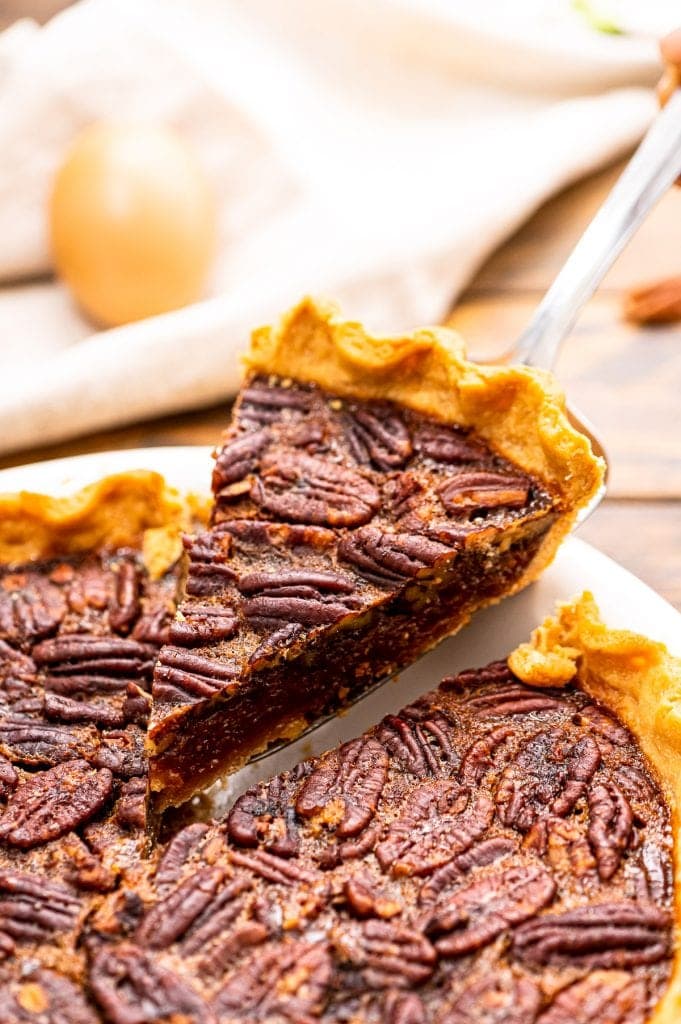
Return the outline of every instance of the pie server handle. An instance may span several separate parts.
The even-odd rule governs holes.
[[[681,174],[681,88],[677,88],[656,118],[623,172],[573,250],[536,310],[530,322],[515,344],[511,357],[513,362],[549,369],[554,366],[561,344],[570,331],[582,308],[591,297],[616,258],[659,200]]]

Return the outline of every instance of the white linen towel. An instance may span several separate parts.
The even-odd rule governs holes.
[[[3,386],[0,392],[0,452],[16,449],[219,400],[236,390],[249,329],[286,309],[306,292],[337,298],[351,317],[363,317],[374,330],[403,330],[439,320],[484,257],[552,192],[631,149],[647,126],[655,107],[651,86],[659,72],[653,37],[607,36],[594,32],[561,0],[487,0],[484,5],[452,0],[177,0],[83,0],[41,28],[22,21],[0,36],[0,316]],[[193,143],[215,184],[220,206],[220,256],[207,301],[110,331],[94,331],[57,280],[25,280],[50,271],[44,208],[54,171],[75,135],[92,121],[111,117],[155,120],[172,124]]]

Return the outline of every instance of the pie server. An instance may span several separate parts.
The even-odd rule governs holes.
[[[594,293],[619,254],[655,205],[681,174],[681,88],[677,88],[656,118],[626,167],[578,242],[537,308],[530,322],[504,360],[546,369],[553,369],[562,343],[571,330],[582,308]],[[608,459],[603,446],[588,419],[572,406],[568,406],[568,415],[573,426],[589,438],[594,452],[604,459],[606,471],[603,485],[578,516],[578,523],[588,517],[604,497],[608,472]]]
[[[530,322],[504,360],[546,369],[553,368],[563,341],[573,326],[582,308],[593,294],[614,261],[657,202],[681,174],[681,88],[678,88],[658,115],[620,177],[570,255],[539,305]],[[590,439],[594,452],[605,460],[607,478],[608,461],[603,445],[587,419],[570,405],[568,415],[573,425]],[[293,741],[283,740],[272,744],[249,760],[251,764],[266,758],[306,736],[334,717],[333,713],[313,724]],[[592,513],[605,495],[605,480],[600,489],[578,516],[579,523]],[[382,678],[347,705],[353,705],[384,685],[387,680]]]

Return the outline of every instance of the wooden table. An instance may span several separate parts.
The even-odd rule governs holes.
[[[616,559],[681,609],[681,326],[639,330],[622,323],[620,312],[623,292],[632,285],[681,271],[681,189],[666,197],[615,266],[595,299],[587,307],[556,368],[570,398],[597,427],[612,461],[608,498],[580,530],[579,535]],[[484,265],[452,314],[451,322],[465,333],[473,355],[499,352],[516,336],[619,171],[614,168],[576,186],[547,205]],[[93,435],[76,441],[0,459],[0,468],[34,460],[114,448],[158,445],[215,443],[228,417],[225,405]]]

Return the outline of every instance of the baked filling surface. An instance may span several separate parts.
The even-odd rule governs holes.
[[[650,761],[605,701],[627,714],[622,698],[638,689],[644,728],[654,685],[664,685],[660,707],[681,675],[652,644],[602,631],[588,602],[574,608],[516,652],[507,661],[464,672],[356,739],[245,792],[223,823],[194,822],[161,844],[149,844],[143,738],[152,658],[170,622],[177,580],[174,569],[151,581],[137,552],[117,550],[6,570],[1,579],[2,674],[0,868],[0,1021],[220,1024],[263,1021],[436,1022],[440,1024],[643,1024],[673,1021],[674,885],[672,826],[677,811],[659,738],[647,731],[643,742],[658,752]]]

